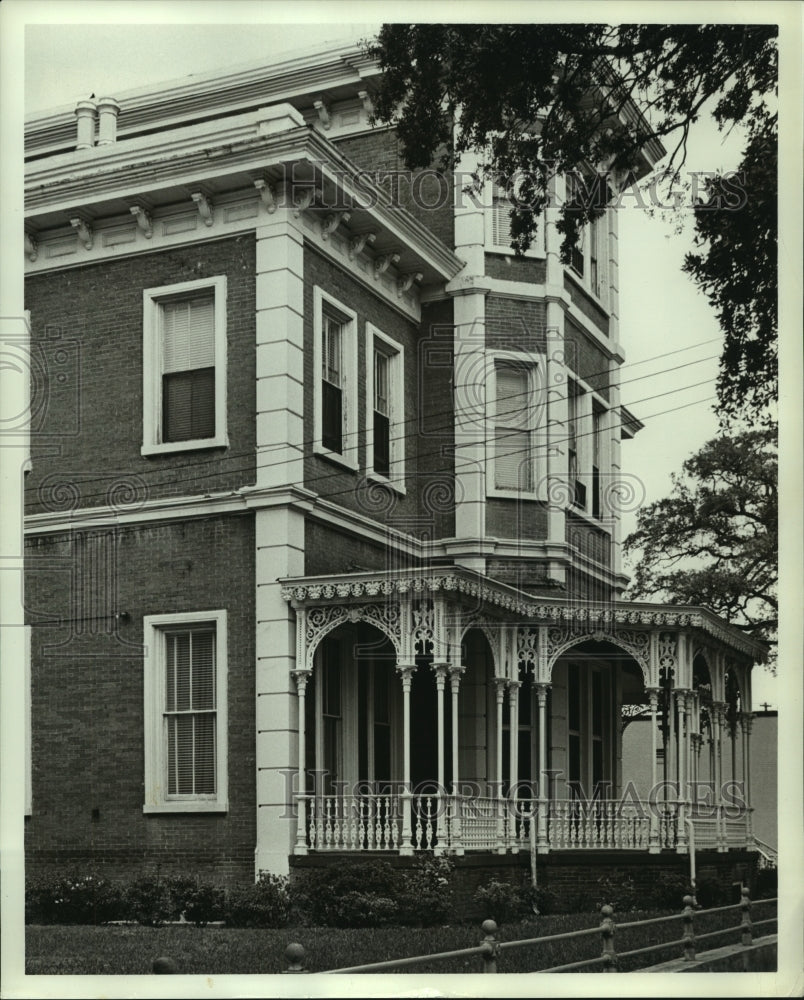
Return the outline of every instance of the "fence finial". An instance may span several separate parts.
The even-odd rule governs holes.
[[[684,961],[694,961],[696,957],[696,948],[694,930],[694,902],[693,897],[686,894],[683,898],[684,908],[682,916],[684,925],[683,936]]]
[[[288,945],[285,950],[285,956],[288,963],[288,968],[284,972],[292,974],[305,972],[304,966],[305,950],[300,943],[294,942]]]
[[[497,958],[499,951],[499,944],[496,938],[498,927],[494,920],[489,919],[483,922],[481,928],[484,933],[484,937],[481,946],[484,949],[482,955],[484,973],[497,973]]]
[[[172,958],[165,956],[160,956],[153,961],[152,970],[153,974],[179,974],[179,969],[176,963]]]
[[[615,926],[613,918],[613,908],[609,905],[603,905],[601,908],[601,916],[602,918],[600,927],[602,939],[602,954],[604,966],[603,971],[607,973],[616,971],[616,954],[614,944],[614,940]]]

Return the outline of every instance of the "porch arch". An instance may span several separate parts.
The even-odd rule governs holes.
[[[313,671],[315,653],[323,639],[342,624],[364,622],[375,627],[389,639],[393,647],[398,662],[401,651],[399,609],[389,605],[356,605],[354,606],[330,606],[307,609],[305,617],[305,655],[304,670]]]
[[[553,669],[558,661],[563,655],[574,647],[587,642],[608,642],[632,658],[638,665],[642,674],[643,684],[646,689],[651,686],[651,674],[649,658],[649,638],[645,635],[644,649],[630,643],[618,636],[607,633],[595,632],[581,635],[574,635],[558,645],[550,645],[547,669],[548,676],[552,682]]]

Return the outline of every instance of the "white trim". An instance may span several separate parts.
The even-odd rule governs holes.
[[[365,401],[366,423],[366,457],[365,462],[366,474],[371,479],[388,485],[400,494],[405,494],[405,465],[406,417],[404,391],[404,377],[405,369],[404,346],[381,331],[371,323],[366,322],[365,329],[366,385]],[[382,351],[389,359],[389,448],[390,456],[388,477],[376,472],[373,467],[374,423],[374,341],[379,341],[387,350]]]
[[[145,456],[216,447],[227,447],[229,443],[227,428],[227,334],[226,330],[227,308],[227,278],[222,275],[143,290],[143,442],[140,453]],[[162,442],[162,375],[160,310],[163,301],[192,294],[203,290],[211,290],[214,295],[215,412],[215,436],[210,438],[175,442]]]
[[[546,500],[546,434],[539,435],[539,430],[546,431],[547,421],[547,387],[544,375],[546,368],[544,355],[532,352],[522,352],[506,350],[487,350],[485,380],[489,388],[486,394],[486,496],[492,498],[510,498],[520,500]],[[500,363],[526,369],[528,377],[528,397],[522,403],[530,402],[523,408],[525,419],[520,429],[530,435],[529,445],[532,489],[527,490],[496,488],[494,444],[498,421],[495,415],[496,401],[496,372]],[[543,416],[542,422],[537,419],[540,412]]]
[[[145,794],[143,813],[192,812],[228,812],[228,748],[227,685],[228,663],[227,612],[222,610],[151,615],[143,617],[144,657],[144,730]],[[164,635],[167,628],[202,623],[214,624],[216,637],[216,795],[169,799],[164,784],[165,751],[162,720],[164,708]]]
[[[314,340],[313,363],[314,416],[313,452],[343,466],[351,471],[357,471],[359,467],[358,439],[359,435],[358,406],[357,313],[318,286],[314,286]],[[344,320],[342,349],[343,353],[342,420],[343,450],[339,454],[323,446],[321,425],[322,419],[322,396],[321,379],[322,357],[321,342],[325,305],[340,314]]]
[[[31,625],[24,625],[24,650],[23,659],[24,681],[24,738],[25,742],[24,753],[24,816],[32,816],[32,711],[31,688],[31,639],[32,629]]]

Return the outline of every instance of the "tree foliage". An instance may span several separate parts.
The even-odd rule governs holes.
[[[710,115],[722,130],[739,125],[748,137],[740,181],[746,196],[735,211],[733,198],[720,211],[716,206],[729,178],[713,179],[705,206],[696,212],[697,252],[689,256],[685,268],[711,300],[726,335],[718,385],[721,414],[734,415],[747,406],[762,408],[775,396],[776,274],[776,117],[773,105],[777,82],[777,29],[775,25],[431,24],[386,24],[370,49],[384,71],[375,103],[375,119],[396,124],[408,167],[452,169],[465,151],[476,150],[484,157],[473,183],[492,178],[516,190],[511,220],[512,247],[522,253],[530,246],[550,195],[553,176],[581,170],[598,175],[596,190],[581,185],[561,207],[562,257],[567,263],[584,224],[600,216],[605,197],[634,183],[641,150],[662,142],[669,151],[662,173],[675,179],[684,163],[690,127],[703,115]]]
[[[777,464],[775,427],[714,437],[684,463],[681,475],[673,475],[671,495],[639,510],[636,530],[625,539],[625,552],[640,557],[629,591],[629,598],[654,598],[706,606],[757,638],[774,642],[777,623]]]

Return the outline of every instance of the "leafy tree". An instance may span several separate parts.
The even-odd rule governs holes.
[[[582,166],[599,174],[596,184],[579,184],[561,209],[562,257],[567,263],[584,224],[600,216],[609,189],[636,194],[635,177],[642,150],[663,142],[670,151],[663,173],[676,183],[685,160],[690,127],[706,113],[723,129],[740,126],[748,140],[737,185],[745,195],[735,203],[735,178],[714,178],[696,216],[697,253],[689,255],[685,268],[710,298],[726,334],[718,384],[721,416],[733,416],[746,407],[762,408],[776,396],[776,117],[773,104],[777,81],[777,29],[775,25],[429,24],[386,24],[369,49],[384,71],[375,103],[377,120],[396,124],[409,168],[452,168],[467,149],[482,152],[484,161],[473,183],[493,178],[515,188],[511,230],[513,249],[523,253],[532,242],[556,173],[567,174]]]
[[[628,594],[630,598],[656,598],[706,606],[755,637],[774,643],[777,624],[777,463],[775,427],[715,437],[684,463],[681,475],[673,475],[672,494],[639,510],[636,530],[625,539],[625,552],[640,557]]]

